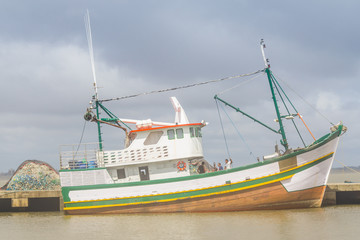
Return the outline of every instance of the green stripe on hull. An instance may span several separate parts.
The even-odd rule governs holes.
[[[64,210],[69,210],[93,208],[97,208],[132,205],[139,204],[147,204],[157,202],[164,202],[180,200],[214,195],[225,194],[231,192],[239,191],[266,185],[269,184],[291,178],[295,174],[305,170],[314,166],[332,157],[334,152],[313,161],[286,171],[272,175],[251,180],[243,181],[242,182],[226,184],[221,186],[189,191],[174,193],[135,197],[131,197],[115,199],[75,202],[65,202],[65,206]],[[69,193],[69,189],[67,190],[63,188],[63,193]],[[69,199],[68,195],[64,196],[64,200]],[[89,188],[83,187],[82,191]],[[93,185],[91,189],[97,189]],[[104,189],[102,185],[99,189]],[[109,189],[111,185],[107,185]]]

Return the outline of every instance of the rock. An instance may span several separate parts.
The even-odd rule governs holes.
[[[60,185],[60,181],[58,172],[52,167],[48,164],[44,162],[36,160],[27,160],[21,164],[10,179],[8,183],[3,186],[2,189],[9,190],[59,190],[61,189]]]

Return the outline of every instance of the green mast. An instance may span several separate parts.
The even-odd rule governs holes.
[[[273,82],[270,69],[270,65],[268,60],[265,56],[265,52],[264,51],[265,45],[263,40],[262,38],[260,43],[263,57],[265,65],[265,71],[267,75],[273,100],[276,112],[277,118],[279,125],[280,129],[279,131],[282,136],[281,144],[284,146],[286,152],[287,149],[288,151],[288,144],[283,125],[282,120],[277,102],[277,101],[274,90]]]
[[[99,121],[97,121],[98,132],[99,148],[100,151],[103,151],[102,140],[101,126]],[[100,119],[99,106],[99,102],[96,98],[96,115],[97,119]]]

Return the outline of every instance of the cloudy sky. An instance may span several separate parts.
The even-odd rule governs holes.
[[[0,172],[4,172],[11,168],[16,169],[24,160],[35,159],[44,161],[59,169],[59,145],[79,143],[84,123],[83,116],[93,93],[92,84],[93,80],[83,18],[88,8],[91,18],[95,63],[100,98],[104,99],[218,79],[229,76],[253,72],[264,67],[259,44],[261,38],[266,39],[266,55],[270,60],[272,70],[289,95],[317,138],[327,133],[331,123],[342,121],[350,129],[341,139],[336,158],[347,165],[359,166],[360,128],[359,118],[360,94],[360,18],[358,12],[360,5],[359,1],[207,1],[203,0],[181,1],[40,1],[1,0],[0,17],[0,59],[1,99],[0,138]],[[205,158],[211,162],[223,161],[227,154],[216,105],[212,97],[219,92],[221,97],[275,128],[273,107],[265,76],[261,75],[256,78],[242,78],[205,86],[105,103],[118,117],[169,122],[174,121],[174,113],[168,97],[176,96],[192,122],[206,121],[211,123],[203,129]],[[279,142],[278,136],[229,109],[225,113],[219,105],[231,157],[237,166],[255,162],[254,157],[272,154],[275,144]],[[123,132],[104,126],[104,148],[119,148],[123,143]],[[97,142],[95,124],[86,123],[83,142]],[[295,148],[302,145],[289,127],[288,133],[290,145]],[[304,137],[308,145],[312,140],[306,131]],[[336,161],[335,167],[342,166]]]

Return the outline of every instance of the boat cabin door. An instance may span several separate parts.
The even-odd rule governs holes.
[[[144,167],[139,167],[139,173],[140,179],[141,181],[150,180],[149,175],[149,171],[148,166],[142,166]]]

